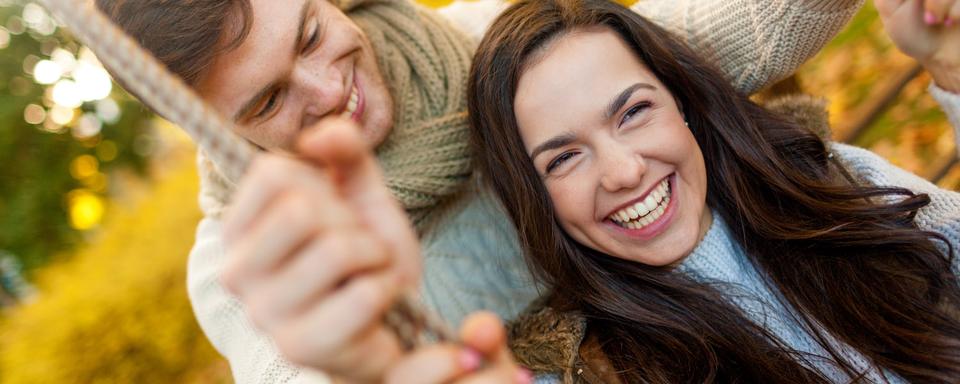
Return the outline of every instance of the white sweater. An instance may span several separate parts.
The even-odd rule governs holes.
[[[862,4],[864,0],[643,0],[633,8],[675,33],[719,66],[741,93],[750,93],[793,72],[799,65],[814,54],[837,33]],[[527,274],[510,221],[486,191],[478,190],[466,197],[423,241],[424,271],[422,295],[427,304],[453,325],[469,313],[481,309],[491,310],[509,320],[539,294]],[[258,331],[249,319],[242,304],[219,285],[219,277],[225,262],[220,221],[207,217],[200,222],[188,266],[188,292],[199,324],[216,349],[229,360],[235,380],[240,383],[329,383],[323,374],[293,366],[283,359],[270,339]],[[500,1],[489,0],[456,4],[438,11],[478,39],[493,19],[505,6]],[[201,191],[200,205],[206,211],[208,200]]]

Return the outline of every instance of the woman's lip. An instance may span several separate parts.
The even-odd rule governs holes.
[[[639,197],[635,199],[625,203],[611,211],[601,218],[601,220],[606,220],[610,218],[613,214],[625,208],[632,206],[638,202],[645,200],[661,183],[664,179],[661,179],[649,187],[647,191]],[[672,174],[665,177],[666,178],[671,178],[675,173]]]
[[[670,201],[666,207],[663,214],[655,221],[639,229],[632,229],[623,227],[615,223],[609,219],[604,220],[604,224],[630,237],[642,240],[649,240],[659,235],[667,229],[671,223],[675,215],[679,201],[676,179],[676,175],[674,174],[669,177],[670,192]]]

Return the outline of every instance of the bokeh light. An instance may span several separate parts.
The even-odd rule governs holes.
[[[70,192],[67,198],[69,210],[70,223],[72,227],[78,230],[88,230],[98,226],[103,217],[104,209],[104,203],[101,197],[85,189],[78,189]]]
[[[97,102],[95,107],[97,116],[106,124],[114,124],[119,121],[121,114],[120,106],[111,98],[106,98]]]
[[[0,49],[3,49],[9,46],[10,40],[10,33],[4,27],[0,26]]]
[[[72,76],[77,83],[79,94],[79,98],[83,101],[94,101],[106,98],[112,89],[112,85],[111,78],[103,68],[88,61],[81,61],[72,72]]]
[[[80,139],[89,138],[93,137],[99,134],[102,128],[102,121],[93,113],[88,112],[82,115],[73,127],[72,132],[74,136]]]
[[[76,65],[77,60],[71,52],[57,46],[50,54],[51,60],[58,64],[64,73],[72,72]]]
[[[45,109],[41,106],[34,104],[29,104],[24,110],[24,120],[29,124],[41,124],[46,117],[46,113]]]
[[[117,158],[118,153],[118,149],[117,145],[114,141],[108,140],[104,140],[98,144],[95,149],[98,158],[103,162],[108,162],[112,161]]]
[[[70,173],[73,178],[80,180],[87,178],[99,172],[99,162],[96,157],[89,155],[82,155],[72,159],[70,166]]]
[[[54,105],[49,112],[49,117],[55,124],[62,125],[66,125],[72,122],[75,117],[76,111],[74,108],[66,107],[59,105]]]
[[[82,105],[83,100],[81,95],[81,91],[76,82],[66,79],[58,81],[53,87],[52,92],[52,100],[57,104],[64,107],[72,108],[76,108]]]
[[[40,84],[52,84],[59,80],[63,74],[63,70],[58,63],[50,60],[41,60],[33,67],[33,75],[36,82]]]

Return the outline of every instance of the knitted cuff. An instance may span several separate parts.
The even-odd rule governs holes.
[[[929,87],[929,92],[940,105],[954,129],[956,146],[959,154],[960,154],[960,94],[946,91],[939,87],[935,83],[931,83]]]

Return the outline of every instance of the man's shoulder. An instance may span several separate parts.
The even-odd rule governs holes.
[[[477,42],[481,39],[493,21],[508,5],[505,1],[499,0],[489,0],[467,1],[458,0],[437,10],[438,15],[439,14]]]

